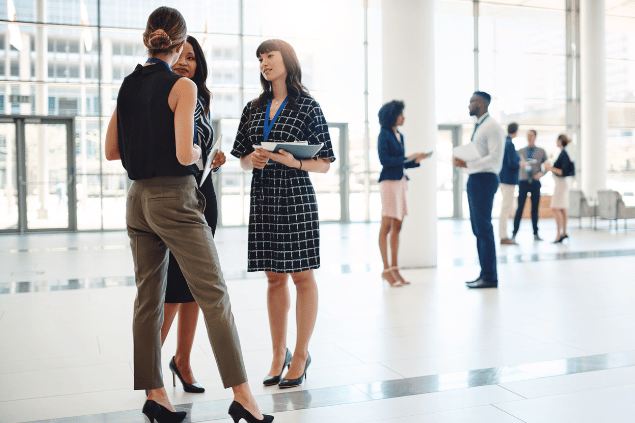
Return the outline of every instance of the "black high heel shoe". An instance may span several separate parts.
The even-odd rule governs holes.
[[[230,406],[228,413],[231,416],[235,423],[238,423],[242,418],[248,423],[269,423],[273,421],[274,417],[270,415],[263,414],[263,419],[261,420],[257,419],[239,403],[235,401],[233,401]]]
[[[197,382],[190,384],[185,382],[182,377],[176,365],[173,357],[169,364],[169,367],[173,374],[173,386],[176,386],[175,377],[178,377],[183,386],[184,392],[195,393],[201,393],[205,392],[205,388]]]
[[[296,387],[302,384],[305,378],[306,380],[307,376],[307,370],[311,362],[311,358],[309,353],[306,361],[305,366],[304,372],[299,378],[290,380],[291,379],[283,379],[279,384],[279,388],[283,389],[285,388],[289,388]]]
[[[285,361],[283,365],[282,369],[279,375],[275,376],[268,376],[268,375],[264,378],[263,383],[264,386],[271,386],[280,383],[281,377],[285,367],[289,367],[292,359],[292,355],[287,347]]]
[[[171,412],[166,408],[156,402],[151,400],[147,400],[144,405],[142,410],[143,414],[147,416],[151,423],[157,422],[158,423],[178,423],[183,421],[186,417],[187,413],[182,411]]]

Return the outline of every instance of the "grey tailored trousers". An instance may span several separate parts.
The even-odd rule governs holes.
[[[126,219],[134,263],[137,294],[135,302],[133,324],[134,354],[134,388],[138,390],[164,387],[161,368],[161,341],[160,330],[163,322],[164,296],[167,280],[168,250],[173,253],[202,312],[218,368],[225,388],[235,386],[247,381],[239,339],[211,230],[204,217],[205,198],[198,190],[193,176],[159,177],[134,181],[128,193],[126,209]]]

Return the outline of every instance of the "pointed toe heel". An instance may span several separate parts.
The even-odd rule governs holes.
[[[144,405],[142,411],[145,416],[149,419],[150,423],[180,423],[186,418],[187,412],[178,411],[172,412],[158,403],[151,400],[147,400]]]
[[[307,377],[307,370],[311,362],[311,358],[309,353],[307,360],[305,364],[305,368],[303,374],[299,378],[295,379],[282,379],[279,384],[279,388],[283,389],[295,387],[300,386]]]
[[[230,406],[228,413],[232,418],[235,423],[238,423],[242,418],[248,423],[269,423],[273,421],[274,417],[270,415],[263,414],[263,419],[261,420],[257,419],[239,403],[235,401],[233,401]]]
[[[185,392],[192,393],[201,393],[205,392],[205,388],[197,382],[190,384],[184,381],[176,365],[175,361],[173,357],[169,364],[169,367],[172,372],[173,376],[173,386],[176,387],[176,378],[178,377],[182,385]]]
[[[292,357],[292,356],[288,348],[287,348],[286,352],[285,361],[279,375],[275,376],[268,376],[268,375],[264,378],[263,383],[264,386],[271,386],[276,385],[280,383],[282,374],[284,371],[285,367],[289,368]]]

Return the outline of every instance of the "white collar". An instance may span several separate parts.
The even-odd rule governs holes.
[[[485,118],[489,116],[489,112],[486,112],[485,114],[480,117],[477,121],[477,124],[483,123],[482,122]]]

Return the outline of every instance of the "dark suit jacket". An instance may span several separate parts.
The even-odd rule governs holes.
[[[383,166],[378,182],[385,180],[400,180],[404,177],[404,168],[413,168],[421,166],[417,163],[410,163],[403,165],[406,160],[404,144],[403,142],[404,138],[400,132],[402,142],[399,141],[391,128],[382,127],[378,139],[378,153],[381,165]]]

